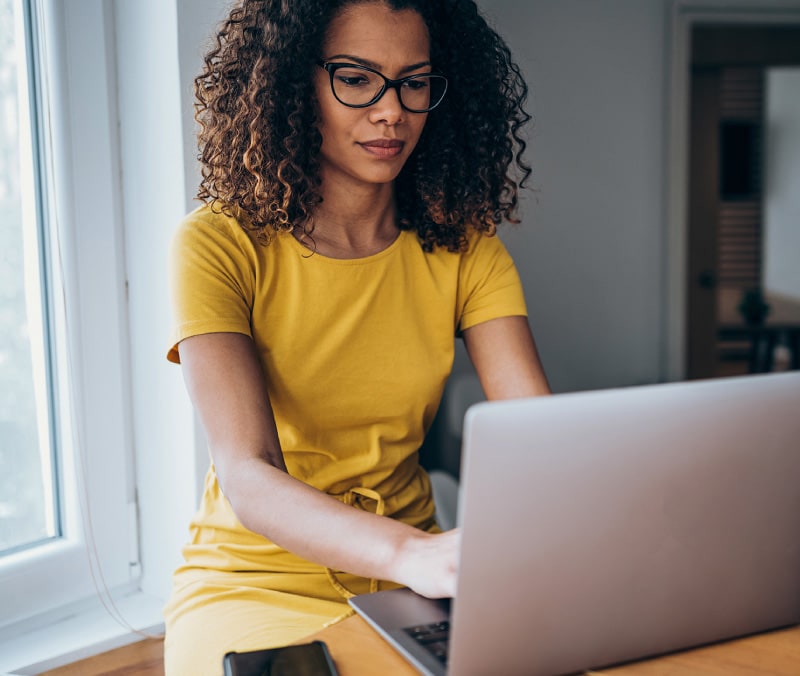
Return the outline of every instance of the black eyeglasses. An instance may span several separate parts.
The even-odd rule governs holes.
[[[336,99],[345,106],[356,108],[363,108],[371,106],[381,99],[388,89],[396,89],[402,107],[409,112],[422,113],[431,111],[441,103],[447,90],[448,79],[443,75],[436,73],[417,74],[394,80],[388,78],[376,70],[361,65],[342,62],[327,62],[320,60],[316,64],[328,72],[332,91]]]

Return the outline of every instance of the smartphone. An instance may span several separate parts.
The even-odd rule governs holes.
[[[223,659],[224,676],[338,676],[334,663],[324,642],[320,641],[282,647],[244,652],[228,652]]]

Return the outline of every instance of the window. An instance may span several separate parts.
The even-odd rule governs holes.
[[[0,133],[0,212],[4,215],[0,225],[0,335],[4,336],[0,350],[0,463],[5,469],[0,475],[0,557],[58,535],[58,516],[56,510],[53,452],[50,435],[52,405],[46,324],[47,300],[43,293],[48,287],[43,275],[46,268],[37,220],[35,181],[33,175],[34,146],[30,138],[29,101],[33,100],[30,92],[21,7],[15,7],[11,0],[0,0],[0,107],[2,111]]]
[[[97,0],[0,0],[0,210],[0,426],[0,632],[15,622],[97,597],[98,592],[121,593],[136,586],[138,578],[136,509],[131,456],[126,304],[120,201],[114,62],[109,45],[113,39],[111,4]]]

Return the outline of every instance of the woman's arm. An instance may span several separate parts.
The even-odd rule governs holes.
[[[463,331],[464,342],[486,397],[490,400],[517,398],[549,394],[551,391],[541,364],[532,334],[525,316],[510,316],[496,319],[481,323]]]
[[[435,536],[397,521],[352,508],[287,474],[262,370],[254,343],[248,336],[232,333],[216,333],[187,338],[179,344],[182,368],[190,397],[206,431],[220,486],[242,524],[297,555],[325,566],[370,578],[389,580],[404,584],[427,597],[454,596],[459,535],[453,531]]]

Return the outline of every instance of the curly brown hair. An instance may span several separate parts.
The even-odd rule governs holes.
[[[321,143],[312,73],[330,21],[346,6],[374,0],[242,0],[234,6],[217,32],[215,45],[205,57],[203,72],[194,79],[202,176],[198,198],[226,212],[232,205],[243,222],[267,243],[273,233],[300,228],[309,236],[313,230],[312,214],[321,201],[319,156]],[[440,246],[456,252],[466,248],[468,228],[492,235],[502,221],[517,222],[518,192],[532,172],[522,156],[526,146],[520,130],[531,116],[522,108],[528,93],[526,84],[503,39],[486,23],[473,0],[377,0],[396,10],[411,9],[420,14],[429,30],[432,64],[449,79],[448,93],[441,105],[429,114],[422,136],[394,185],[400,228],[417,231],[425,251]]]

